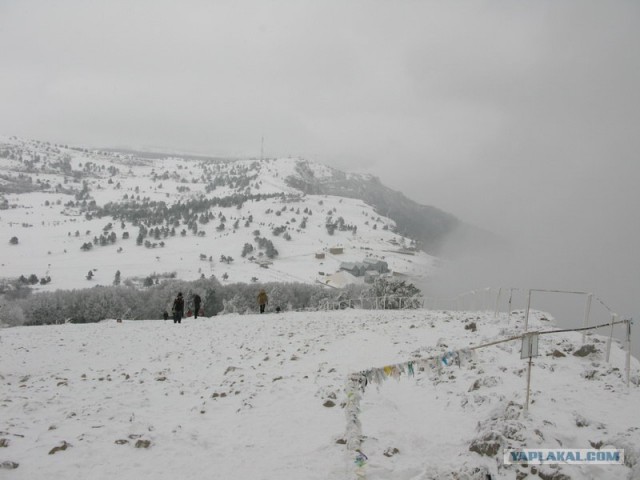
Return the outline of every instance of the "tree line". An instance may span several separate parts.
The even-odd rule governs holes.
[[[257,293],[263,288],[269,296],[269,309],[279,307],[283,311],[317,310],[324,301],[338,301],[351,298],[377,296],[388,294],[419,296],[421,292],[412,285],[392,279],[381,279],[374,285],[352,285],[339,290],[327,288],[323,286],[292,282],[238,283],[222,285],[214,276],[193,281],[168,279],[158,284],[142,288],[131,285],[98,286],[86,289],[33,293],[16,298],[4,304],[0,310],[0,322],[11,325],[35,325],[69,323],[87,323],[116,318],[144,320],[161,318],[164,311],[170,312],[173,300],[178,292],[182,292],[186,302],[185,311],[193,307],[192,300],[195,293],[201,297],[205,317],[229,313],[247,314],[257,312]]]

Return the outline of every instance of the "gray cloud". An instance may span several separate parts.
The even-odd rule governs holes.
[[[503,254],[465,268],[454,283],[462,289],[465,281],[516,283],[527,286],[563,286],[597,291],[626,315],[640,315],[640,256],[636,250],[640,233],[638,207],[640,98],[639,4],[635,2],[421,2],[276,0],[272,1],[0,2],[0,132],[63,142],[108,146],[157,147],[225,155],[258,155],[263,134],[269,155],[300,155],[349,170],[375,172],[388,184],[422,203],[438,206],[466,220],[510,238],[516,247],[510,257]]]

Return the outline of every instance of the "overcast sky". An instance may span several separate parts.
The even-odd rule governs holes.
[[[149,147],[223,155],[260,155],[260,138],[264,134],[266,155],[299,155],[347,170],[374,173],[415,200],[447,210],[462,219],[518,241],[518,257],[528,260],[519,267],[532,277],[507,277],[506,281],[533,281],[575,288],[597,289],[628,313],[640,313],[640,193],[640,3],[635,1],[436,2],[416,1],[265,1],[0,1],[0,133],[83,145]]]

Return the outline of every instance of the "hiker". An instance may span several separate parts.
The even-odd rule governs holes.
[[[261,289],[258,295],[257,299],[259,306],[260,310],[260,314],[264,313],[266,305],[267,303],[268,305],[268,297],[264,289]]]
[[[193,298],[194,308],[194,319],[197,319],[200,311],[201,297],[197,294],[195,294]]]
[[[169,317],[169,315],[166,309],[165,311],[164,309],[163,314],[163,319],[166,321]]]
[[[181,320],[184,314],[184,300],[180,291],[174,301],[172,310],[174,323],[181,323]]]

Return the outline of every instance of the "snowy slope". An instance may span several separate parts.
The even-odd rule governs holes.
[[[110,285],[119,269],[122,280],[139,281],[145,277],[175,272],[178,278],[192,280],[213,274],[220,280],[226,273],[229,282],[270,281],[296,281],[312,283],[336,271],[341,261],[360,261],[369,256],[386,260],[392,270],[419,279],[430,276],[435,271],[435,258],[420,252],[409,255],[399,252],[411,241],[393,232],[393,221],[375,212],[373,207],[355,199],[321,195],[305,195],[287,184],[286,178],[296,173],[297,159],[218,161],[176,158],[142,158],[127,154],[81,150],[34,141],[0,138],[0,193],[0,239],[8,245],[0,251],[0,277],[12,278],[34,274],[39,278],[50,275],[51,284],[35,287],[44,290]],[[289,195],[248,200],[240,206],[214,207],[207,210],[213,219],[198,225],[199,235],[193,234],[185,223],[167,226],[176,230],[175,236],[146,237],[153,243],[149,249],[135,244],[140,226],[131,221],[96,216],[94,210],[113,202],[122,205],[132,202],[165,202],[168,207],[200,198],[223,198],[232,195],[275,195]],[[257,247],[253,232],[272,240],[279,254],[271,268],[266,269],[240,255],[245,242]],[[116,233],[116,242],[83,251],[79,248],[104,233]],[[331,236],[325,226],[328,217],[335,221],[341,216],[346,224],[357,228],[356,232],[336,230]],[[342,245],[346,253],[317,260],[314,253]],[[283,227],[292,239],[272,235],[276,227]],[[328,168],[306,161],[320,174]],[[234,258],[230,264],[220,262],[221,255]],[[16,245],[7,244],[14,235],[20,242]],[[85,278],[90,268],[95,276],[90,281]],[[225,229],[218,230],[223,216]],[[306,216],[306,228],[299,227]],[[95,202],[93,211],[85,206]],[[129,238],[123,239],[123,232],[128,232]],[[94,213],[89,220],[86,212]],[[150,228],[164,225],[145,225]]]
[[[0,331],[0,442],[0,462],[14,462],[18,468],[0,471],[1,478],[22,479],[179,479],[354,479],[352,459],[340,443],[346,425],[343,408],[345,379],[349,373],[479,344],[521,332],[523,321],[474,312],[384,311],[347,311],[213,317],[186,321],[181,325],[160,321],[107,321],[97,324],[10,328]],[[362,403],[363,450],[369,457],[367,479],[483,479],[488,472],[495,478],[612,479],[638,478],[640,451],[638,361],[632,359],[633,383],[628,390],[623,381],[624,352],[614,343],[610,365],[603,361],[603,337],[586,337],[598,351],[584,358],[571,355],[582,344],[580,334],[566,333],[541,337],[540,356],[533,362],[531,415],[522,414],[526,370],[516,342],[480,350],[472,363],[435,372],[418,372],[414,379],[401,378],[367,390]],[[629,466],[563,466],[558,472],[549,467],[503,467],[502,446],[590,448],[591,444],[624,448]],[[481,456],[468,448],[489,435],[502,444],[497,456]],[[553,323],[536,313],[530,328],[551,328]],[[384,452],[395,447],[399,452],[388,458]],[[478,331],[464,328],[474,321]],[[49,453],[67,442],[67,449]],[[550,356],[556,349],[567,356]]]

